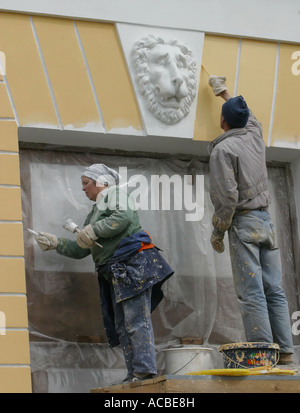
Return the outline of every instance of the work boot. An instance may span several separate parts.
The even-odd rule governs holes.
[[[129,382],[136,382],[144,380],[151,379],[155,377],[155,375],[151,374],[140,374],[137,376],[132,376],[134,377],[130,379]]]
[[[134,376],[132,375],[127,375],[126,377],[122,382],[122,383],[126,383],[131,381],[132,380]]]
[[[293,357],[291,353],[280,353],[279,360],[277,364],[280,365],[289,365],[293,364]]]

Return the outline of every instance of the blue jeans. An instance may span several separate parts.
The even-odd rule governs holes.
[[[278,343],[281,353],[293,353],[293,345],[289,312],[286,296],[282,287],[282,276],[280,252],[276,244],[273,227],[269,213],[265,210],[239,211],[234,217],[228,233],[232,267],[235,288],[240,306],[247,342],[259,342]]]
[[[157,374],[156,363],[155,343],[151,315],[151,300],[152,288],[150,287],[134,297],[116,303],[112,289],[111,291],[115,317],[115,326],[123,352],[128,372],[128,376],[132,376],[136,374]]]

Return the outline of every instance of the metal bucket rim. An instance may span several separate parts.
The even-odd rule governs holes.
[[[228,350],[252,349],[259,348],[279,350],[280,349],[279,345],[275,343],[259,342],[243,342],[239,343],[233,343],[225,344],[219,347],[219,351],[222,352]]]

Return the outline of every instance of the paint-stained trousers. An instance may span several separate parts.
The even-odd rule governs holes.
[[[125,361],[128,371],[129,378],[134,375],[149,374],[157,375],[156,363],[155,343],[151,315],[151,300],[152,288],[150,287],[134,297],[116,303],[114,298],[112,299],[114,310],[116,331],[119,337],[120,343],[123,350]],[[112,298],[114,295],[113,290],[111,286],[111,290]]]
[[[282,274],[280,252],[276,245],[274,230],[268,210],[243,211],[236,213],[228,232],[232,267],[235,288],[241,311],[247,342],[260,342],[277,343],[280,347],[280,353],[293,353],[293,345],[289,312],[286,296],[282,286]]]

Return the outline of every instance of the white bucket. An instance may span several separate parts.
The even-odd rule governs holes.
[[[183,346],[181,347],[176,347],[163,350],[165,354],[165,373],[168,374],[180,375],[185,374],[191,372],[202,370],[206,370],[211,368],[211,355],[212,349],[199,346]]]

